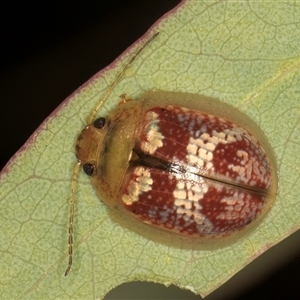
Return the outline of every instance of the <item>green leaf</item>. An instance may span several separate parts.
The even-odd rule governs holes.
[[[135,49],[130,49],[108,68],[97,74],[82,87],[70,96],[54,115],[50,116],[2,171],[0,192],[1,260],[1,299],[20,298],[101,298],[114,287],[124,282],[143,280],[175,285],[205,296],[221,285],[259,255],[298,229],[300,224],[299,145],[300,128],[299,121],[300,110],[299,97],[300,76],[299,69],[300,30],[298,25],[300,18],[300,7],[291,2],[220,2],[195,0],[183,2],[179,8],[156,23],[149,35],[159,30],[160,36],[146,48],[127,71],[125,76],[113,91],[102,113],[114,107],[123,93],[132,98],[138,98],[145,90],[156,89],[196,93],[214,97],[239,108],[251,117],[266,134],[275,152],[278,167],[280,190],[274,206],[261,225],[254,231],[234,244],[212,251],[203,251],[191,249],[177,249],[151,241],[114,223],[108,216],[108,210],[97,198],[89,180],[81,173],[79,177],[76,195],[75,228],[75,252],[73,269],[66,279],[63,275],[67,261],[67,228],[72,171],[75,162],[74,147],[77,136],[85,125],[85,119],[132,54]]]

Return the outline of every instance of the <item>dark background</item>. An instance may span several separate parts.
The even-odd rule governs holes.
[[[2,1],[0,5],[0,46],[0,89],[1,145],[0,170],[12,156],[42,122],[66,97],[97,72],[110,63],[145,32],[152,24],[179,2],[174,0],[78,1]],[[268,298],[289,299],[298,299],[300,288],[300,261],[299,248],[300,234],[296,233],[260,257],[227,283],[205,299],[264,299]],[[107,298],[140,299],[148,296],[149,299],[172,298],[193,299],[193,294],[185,293],[178,289],[143,283],[137,286],[131,283],[118,288],[110,293]],[[240,291],[242,277],[246,280],[258,278],[258,282]],[[262,266],[271,272],[264,278],[259,279],[260,271],[256,271]],[[278,266],[273,269],[278,261],[284,259]],[[123,296],[116,296],[118,291]]]

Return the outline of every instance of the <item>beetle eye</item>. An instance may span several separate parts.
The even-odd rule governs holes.
[[[103,117],[99,117],[101,118],[97,118],[93,123],[94,127],[100,129],[104,127],[105,123],[105,118]]]
[[[87,163],[83,165],[83,169],[86,174],[86,175],[91,176],[93,175],[95,168],[95,166],[93,164]]]

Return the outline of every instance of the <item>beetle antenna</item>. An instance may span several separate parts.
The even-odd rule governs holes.
[[[73,230],[74,218],[75,198],[75,191],[76,191],[78,175],[81,164],[82,163],[78,162],[74,165],[73,170],[73,172],[71,188],[70,211],[69,216],[68,237],[68,265],[67,267],[64,275],[67,276],[70,270],[72,265],[73,251]]]
[[[120,80],[122,78],[126,71],[139,54],[147,47],[150,42],[151,42],[158,36],[159,32],[157,32],[147,40],[144,44],[140,46],[131,58],[127,63],[111,85],[107,90],[106,92],[95,109],[93,111],[88,117],[87,120],[87,124],[91,124],[93,121],[99,109],[107,98],[116,85]]]
[[[70,211],[69,215],[68,236],[68,265],[64,275],[67,276],[71,269],[73,260],[73,241],[74,221],[75,199],[75,195],[79,170],[81,165],[80,160],[73,166],[73,171],[71,188]],[[91,124],[93,121],[99,109],[107,98],[113,89],[120,80],[126,71],[139,54],[143,51],[148,44],[158,36],[159,31],[152,36],[141,46],[138,49],[131,58],[128,63],[127,63],[111,85],[107,90],[97,106],[93,111],[87,118],[87,124]]]

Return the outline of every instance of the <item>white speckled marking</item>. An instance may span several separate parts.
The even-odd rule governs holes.
[[[152,154],[159,148],[163,146],[163,141],[164,137],[159,131],[159,122],[158,115],[152,111],[148,111],[145,118],[149,122],[145,128],[144,131],[146,135],[146,141],[142,141],[141,148],[145,153]]]
[[[213,159],[213,153],[216,147],[219,143],[226,144],[235,142],[236,140],[240,138],[240,133],[232,130],[224,130],[224,132],[220,132],[214,131],[212,132],[212,136],[205,132],[201,134],[199,138],[195,138],[191,137],[187,146],[187,158],[189,164],[196,165],[200,167],[204,167],[209,170],[213,170],[213,166],[211,162]]]
[[[173,193],[174,199],[174,207],[176,211],[176,219],[175,226],[179,227],[179,223],[183,220],[186,228],[196,221],[198,230],[200,233],[204,232],[208,232],[212,230],[213,226],[211,222],[201,213],[202,206],[201,206],[199,201],[203,198],[205,194],[208,190],[208,186],[204,183],[193,185],[189,182],[178,181],[176,188]]]
[[[229,220],[234,222],[236,220],[241,220],[241,217],[243,217],[246,224],[249,218],[251,222],[251,214],[248,213],[252,210],[254,214],[257,209],[259,209],[258,205],[254,205],[253,201],[251,201],[251,197],[246,193],[241,191],[235,192],[232,196],[233,197],[227,197],[223,198],[220,202],[226,204],[225,210],[227,211],[220,213],[217,217],[217,219],[224,220]]]
[[[243,136],[247,136],[254,144],[258,142],[243,129],[238,127],[231,129],[226,129],[222,132],[212,131],[212,136],[205,132],[204,132],[197,138],[190,137],[187,147],[187,156],[188,164],[195,165],[210,171],[214,172],[214,166],[212,162],[214,157],[214,152],[218,144],[230,144],[243,139]],[[243,150],[237,149],[236,157],[241,159],[235,164],[230,164],[226,167],[237,174],[236,180],[252,185],[255,185],[255,180],[249,182],[249,178],[253,177],[253,173],[258,178],[265,180],[265,183],[268,184],[268,179],[265,168],[260,168],[257,160],[249,157],[252,157],[251,148],[249,153]],[[264,161],[264,157],[263,157],[258,161]]]
[[[126,194],[122,195],[122,200],[126,205],[130,205],[134,202],[138,201],[138,197],[141,193],[150,191],[152,187],[153,181],[151,178],[151,174],[148,170],[143,167],[136,167],[134,170],[134,174],[137,176],[134,182],[132,179],[130,182],[129,190],[129,194],[128,195]]]

